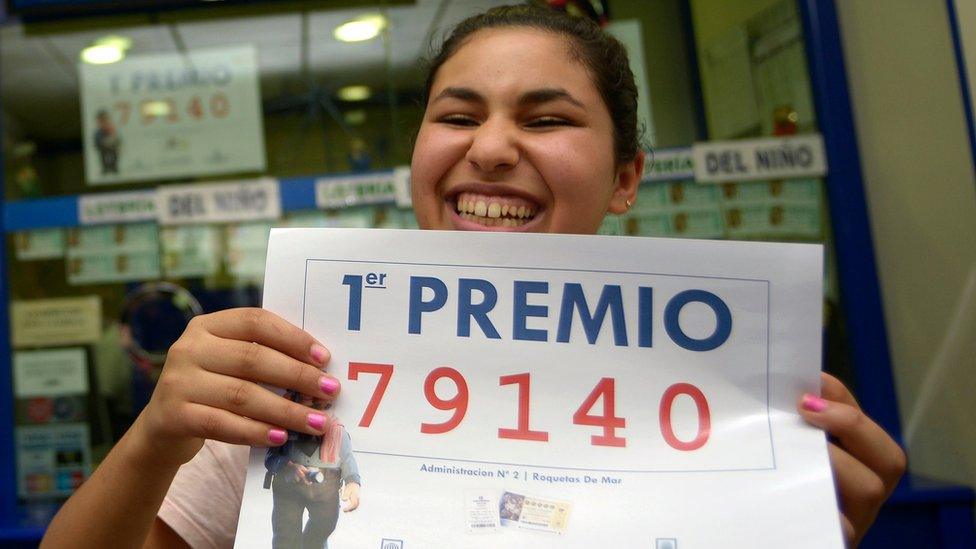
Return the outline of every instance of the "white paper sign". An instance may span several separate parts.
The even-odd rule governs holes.
[[[231,48],[188,51],[184,53],[131,56],[117,63],[101,65],[79,64],[86,178],[90,184],[105,184],[144,180],[265,170],[265,153],[256,54],[252,45]]]
[[[278,182],[272,178],[261,178],[252,180],[231,181],[207,184],[197,184],[160,187],[157,192],[157,211],[160,224],[169,225],[250,221],[269,219],[277,219],[281,214],[281,203]]]
[[[71,348],[67,349],[28,351],[16,352],[13,356],[14,380],[14,393],[16,398],[24,398],[40,396],[50,397],[88,393],[88,381],[85,348]]]
[[[123,223],[141,221],[152,221],[156,219],[156,193],[153,189],[149,191],[136,191],[119,193],[91,194],[81,195],[78,202],[78,217],[82,225],[97,224]]]
[[[11,339],[14,347],[63,345],[81,343],[92,343],[98,340],[101,333],[102,310],[100,297],[96,295],[79,297],[51,299],[17,300],[11,302]]]
[[[328,546],[374,548],[395,540],[407,547],[646,547],[649,539],[673,539],[681,548],[840,548],[842,540],[824,435],[801,421],[794,404],[804,391],[817,391],[820,360],[822,247],[816,246],[582,236],[314,229],[271,232],[263,305],[329,344],[333,356],[328,370],[342,382],[342,395],[333,411],[347,430],[362,486],[359,509],[341,514]],[[279,472],[273,489],[263,489],[265,449],[252,451],[236,547],[271,547],[276,492],[285,490],[290,477]]]
[[[805,135],[801,136],[719,142],[696,143],[693,147],[695,181],[709,182],[740,181],[762,179],[777,179],[824,176],[827,171],[826,157],[821,135]]]

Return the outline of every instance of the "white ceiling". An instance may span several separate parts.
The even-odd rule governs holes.
[[[80,137],[79,102],[77,64],[81,50],[107,34],[123,35],[133,40],[128,55],[176,53],[178,38],[189,50],[252,43],[257,49],[263,99],[267,100],[304,90],[301,80],[302,14],[296,13],[153,24],[147,16],[144,24],[54,34],[26,32],[22,23],[9,23],[0,27],[0,102],[6,119],[34,139],[72,140]],[[363,83],[382,89],[388,79],[382,39],[356,43],[343,43],[332,38],[333,29],[341,23],[364,13],[376,13],[378,9],[357,8],[309,12],[308,17],[309,41],[309,69],[317,84],[331,90],[351,83]],[[403,88],[420,86],[423,76],[417,69],[416,61],[427,53],[428,36],[440,37],[442,32],[467,16],[492,6],[512,2],[508,0],[416,0],[415,5],[388,7],[391,71],[397,86]],[[437,29],[432,28],[432,21],[440,9],[444,12]]]

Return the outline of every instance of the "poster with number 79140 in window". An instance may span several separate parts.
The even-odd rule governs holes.
[[[237,547],[327,546],[334,548],[506,547],[823,548],[843,546],[824,433],[803,423],[795,408],[801,394],[818,391],[821,354],[822,247],[811,245],[584,236],[341,229],[286,229],[271,232],[263,305],[327,344],[333,355],[327,370],[342,382],[341,395],[327,411],[330,428],[322,438],[292,435],[284,448],[252,450],[237,537]]]

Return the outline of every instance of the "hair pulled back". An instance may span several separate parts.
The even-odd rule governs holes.
[[[517,5],[496,7],[468,18],[459,23],[430,59],[424,97],[426,103],[439,68],[462,47],[473,34],[480,30],[510,27],[524,27],[552,33],[567,38],[571,54],[588,69],[596,87],[609,111],[614,129],[614,147],[615,161],[619,164],[633,160],[639,151],[639,132],[637,124],[637,89],[624,46],[592,21],[535,5]]]

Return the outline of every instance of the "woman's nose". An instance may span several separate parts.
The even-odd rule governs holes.
[[[517,129],[507,122],[487,120],[474,131],[471,144],[466,155],[467,160],[475,167],[480,170],[487,173],[509,170],[517,165],[520,159],[520,153],[517,141]]]

